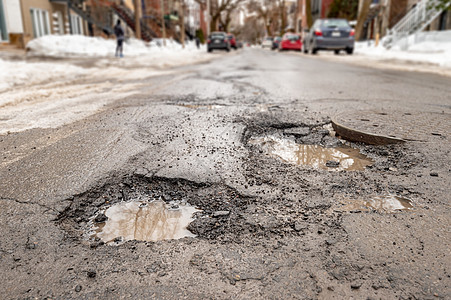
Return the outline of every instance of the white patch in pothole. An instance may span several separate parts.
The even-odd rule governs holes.
[[[159,241],[159,240],[178,239],[186,237],[195,237],[195,235],[188,230],[187,226],[194,220],[192,215],[200,210],[186,204],[179,204],[176,209],[171,208],[163,201],[159,200],[150,202],[141,202],[137,201],[125,202],[114,205],[106,210],[105,214],[108,219],[105,223],[94,224],[93,230],[96,232],[95,236],[99,237],[103,242],[108,243],[113,241],[117,238],[122,238],[122,240]]]
[[[318,169],[322,169],[338,171],[346,170],[349,171],[355,171],[364,170],[368,166],[372,164],[372,160],[360,153],[358,149],[348,147],[326,148],[319,145],[312,145],[298,144],[293,140],[281,138],[273,136],[267,136],[250,139],[248,143],[255,145],[259,145],[267,154],[280,159],[286,162],[301,165],[308,165]]]
[[[375,211],[388,213],[392,212],[409,210],[413,209],[413,205],[411,199],[404,198],[394,195],[388,194],[390,195],[379,196],[375,196],[369,197],[365,199],[345,199],[340,201],[341,205],[340,207],[333,209],[339,211]]]

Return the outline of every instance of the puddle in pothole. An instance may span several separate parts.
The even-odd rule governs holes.
[[[412,200],[393,195],[386,195],[384,196],[374,196],[367,199],[357,199],[359,200],[345,199],[339,202],[343,205],[333,210],[340,211],[348,211],[352,212],[361,211],[365,211],[392,212],[398,211],[409,210],[413,209]]]
[[[94,223],[92,228],[94,235],[106,243],[112,242],[119,237],[124,241],[132,240],[149,241],[155,241],[171,239],[179,239],[185,237],[194,237],[196,236],[187,229],[187,226],[194,220],[192,215],[200,210],[186,204],[178,204],[174,208],[160,200],[150,202],[144,201],[134,201],[118,203],[107,209],[104,213],[108,219],[103,223]]]
[[[299,165],[308,165],[320,169],[324,169],[338,171],[346,170],[349,171],[355,171],[364,170],[366,166],[372,165],[373,161],[369,158],[359,152],[359,150],[349,147],[326,148],[319,145],[309,145],[299,144],[292,140],[271,136],[267,137],[251,138],[248,143],[255,145],[260,145],[267,154],[282,159],[283,161]]]

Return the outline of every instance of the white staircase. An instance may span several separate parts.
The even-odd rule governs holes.
[[[396,44],[402,40],[406,41],[400,47],[405,48],[409,47],[408,46],[407,37],[412,34],[422,31],[450,5],[449,3],[444,5],[446,6],[441,9],[436,9],[436,6],[441,2],[438,0],[422,0],[414,7],[394,26],[389,31],[389,35],[386,40],[385,47],[390,47]]]

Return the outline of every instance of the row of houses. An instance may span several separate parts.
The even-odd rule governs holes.
[[[372,0],[369,13],[365,22],[363,39],[372,39],[375,37],[376,27],[379,27],[380,34],[383,36],[389,33],[389,29],[391,29],[407,15],[421,4],[426,2],[433,3],[429,0]],[[334,0],[290,0],[286,0],[290,7],[288,10],[292,15],[291,28],[298,33],[303,31],[303,29],[308,28],[307,13],[306,8],[307,1],[310,1],[312,22],[319,18],[324,18],[328,17]],[[451,29],[451,11],[443,9],[432,15],[434,17],[430,20],[418,20],[422,22],[428,22],[423,30],[431,31],[442,30],[447,30]],[[365,0],[359,0],[359,13]]]
[[[51,34],[78,34],[92,36],[109,36],[113,33],[112,29],[117,19],[122,19],[125,23],[128,35],[133,36],[135,27],[134,0],[0,0],[0,43],[8,43],[24,48],[29,40]],[[174,0],[138,0],[141,6],[142,39],[149,40],[162,36],[162,20],[165,20],[167,37],[176,39],[180,38],[179,15],[181,7],[180,1]],[[188,17],[184,19],[188,33],[194,35],[197,29],[202,29],[205,33],[207,29],[205,11],[198,3],[192,0],[186,0],[183,5],[184,13]]]

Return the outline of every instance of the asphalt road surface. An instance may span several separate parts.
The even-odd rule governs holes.
[[[367,68],[294,53],[280,53],[255,49],[246,49],[224,55],[213,53],[211,62],[168,70],[161,75],[147,76],[143,67],[136,63],[117,75],[106,72],[53,85],[48,83],[16,88],[36,92],[35,96],[0,109],[11,111],[0,120],[9,129],[0,136],[1,159],[0,170],[0,291],[3,299],[113,299],[117,298],[150,299],[447,299],[451,298],[450,172],[451,78],[431,74]],[[139,201],[144,205],[155,200],[168,202],[175,211],[186,202],[200,210],[188,228],[196,236],[173,240],[149,241],[128,240],[120,235],[113,240],[104,241],[94,232],[110,221],[107,209],[121,202]],[[367,131],[376,130],[380,134],[402,136],[407,143],[375,146],[343,141],[331,132],[331,119],[336,117]],[[58,91],[62,88],[80,102],[58,105]],[[370,163],[355,171],[348,168],[358,157]],[[338,152],[345,145],[361,152],[348,156]],[[89,62],[81,60],[59,61],[89,68]],[[25,124],[38,119],[42,121],[29,130]],[[327,155],[319,146],[336,149]],[[57,117],[68,113],[72,116],[64,121]],[[131,222],[133,227],[140,217],[136,214]],[[159,227],[171,226],[163,220]]]

